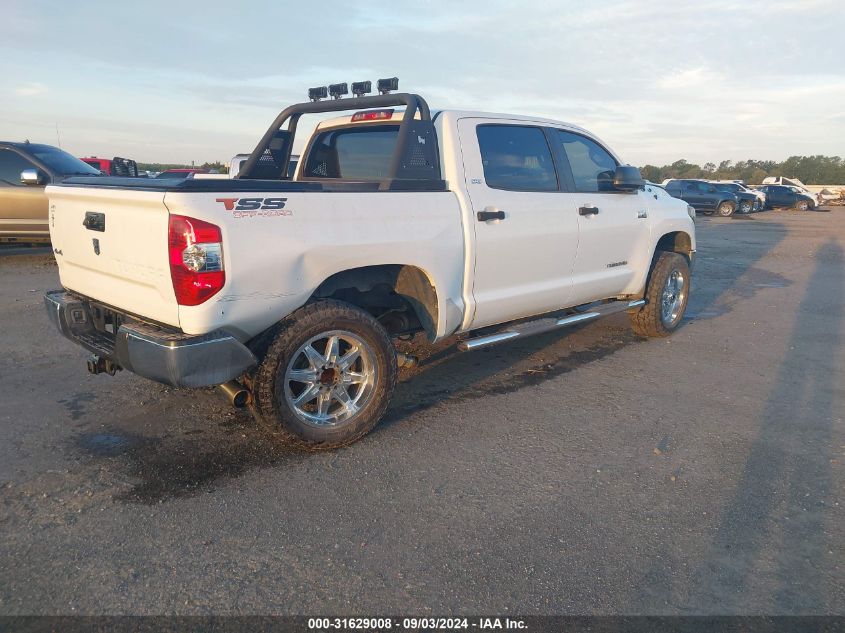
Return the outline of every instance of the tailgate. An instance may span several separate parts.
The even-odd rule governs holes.
[[[179,326],[179,314],[170,276],[168,252],[168,229],[169,213],[163,202],[164,192],[111,188],[51,186],[46,189],[50,203],[50,233],[62,285],[66,288],[114,307],[148,319],[175,326]]]

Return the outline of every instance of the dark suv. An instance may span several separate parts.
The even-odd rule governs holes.
[[[672,196],[683,200],[693,207],[696,211],[714,213],[725,217],[730,216],[739,208],[740,200],[737,195],[729,191],[725,191],[718,188],[712,183],[706,181],[693,179],[674,179],[663,182],[665,189]]]
[[[49,240],[48,214],[48,199],[44,191],[47,184],[57,182],[73,175],[100,176],[100,171],[58,148],[48,145],[25,142],[0,142],[0,242],[16,241],[29,242]]]
[[[739,204],[738,211],[741,213],[750,213],[754,211],[762,210],[762,206],[760,198],[758,195],[737,183],[715,182],[711,182],[717,189],[735,194],[737,196]]]
[[[815,209],[816,205],[816,201],[814,197],[793,186],[779,185],[764,185],[757,189],[766,193],[767,201],[767,208],[784,207],[791,207],[801,211]]]

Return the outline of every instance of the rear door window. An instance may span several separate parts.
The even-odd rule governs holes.
[[[483,124],[476,128],[486,184],[491,188],[515,191],[556,191],[559,186],[551,152],[544,132],[540,127],[502,124]]]
[[[0,149],[0,181],[4,181],[5,184],[17,185],[21,185],[21,172],[27,169],[32,169],[36,166],[25,158],[17,153],[7,149]]]

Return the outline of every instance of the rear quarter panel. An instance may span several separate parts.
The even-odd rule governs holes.
[[[404,264],[416,266],[424,271],[437,290],[439,315],[438,338],[457,328],[464,313],[461,296],[464,248],[460,208],[455,194],[448,192],[299,192],[281,193],[277,192],[230,194],[168,192],[164,200],[169,212],[209,221],[221,227],[226,283],[222,291],[200,306],[180,307],[180,325],[187,334],[199,334],[223,327],[243,340],[253,337],[305,303],[320,283],[335,273],[354,268],[384,264]],[[285,205],[282,211],[245,211],[227,210],[223,197],[274,198],[285,197]]]

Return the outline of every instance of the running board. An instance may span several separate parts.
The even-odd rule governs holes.
[[[457,345],[460,351],[470,351],[491,345],[521,337],[544,333],[561,327],[565,327],[589,321],[616,313],[640,307],[645,305],[645,301],[641,299],[628,302],[620,301],[600,305],[586,312],[576,314],[557,319],[549,318],[519,324],[494,334],[472,338],[462,341]]]

